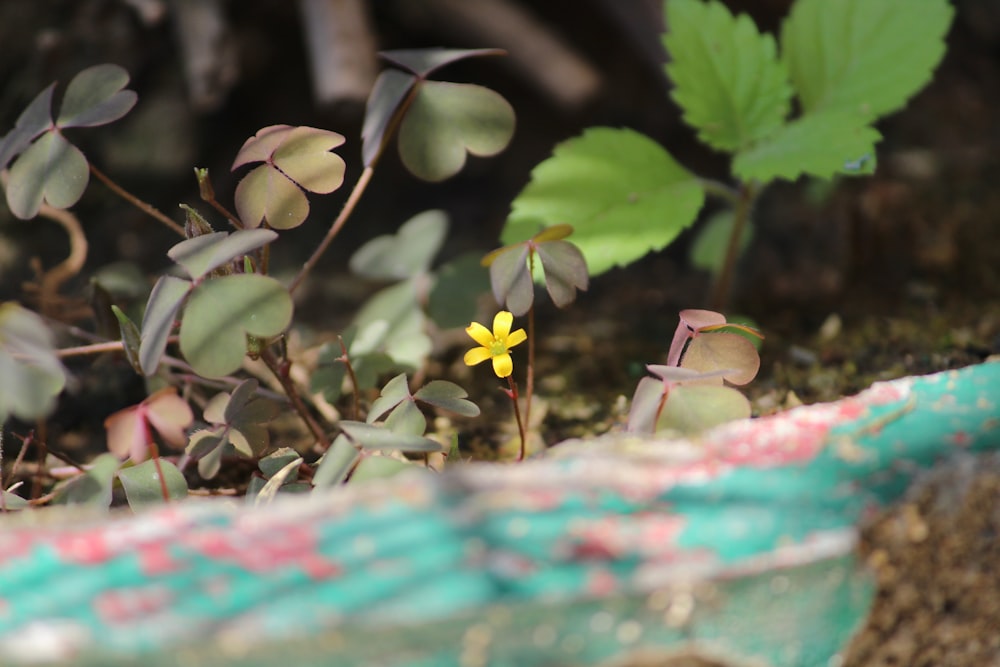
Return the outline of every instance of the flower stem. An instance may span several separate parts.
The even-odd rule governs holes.
[[[526,431],[522,418],[518,401],[518,391],[517,386],[513,379],[512,375],[507,376],[509,388],[507,392],[512,401],[521,441],[519,455],[517,461],[519,462],[524,460],[526,451]]]
[[[184,228],[151,205],[135,196],[116,183],[91,163],[89,163],[90,172],[100,180],[113,192],[140,210],[168,227],[181,236],[185,237]]]
[[[528,349],[528,356],[526,376],[526,401],[524,418],[527,427],[531,428],[531,419],[530,419],[534,389],[534,369],[535,351],[534,328],[534,309],[533,302],[528,311],[527,337]]]

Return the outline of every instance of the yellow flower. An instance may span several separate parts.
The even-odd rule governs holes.
[[[510,330],[513,322],[513,316],[511,312],[505,311],[499,311],[494,318],[492,333],[484,326],[476,322],[471,323],[466,329],[467,334],[476,341],[481,347],[474,348],[465,353],[464,360],[465,364],[471,366],[475,365],[492,358],[493,370],[499,378],[506,378],[512,374],[513,366],[509,349],[525,341],[527,337],[524,329]]]

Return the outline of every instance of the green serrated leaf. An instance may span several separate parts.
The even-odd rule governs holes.
[[[78,201],[86,188],[89,178],[89,168],[86,159],[80,150],[71,144],[57,132],[46,132],[16,159],[11,167],[6,190],[7,201],[12,213],[21,220],[35,217],[44,201],[56,208],[68,208]]]
[[[382,425],[368,424],[361,422],[342,420],[339,425],[351,440],[360,447],[369,450],[394,450],[416,452],[433,452],[442,450],[440,444],[427,438],[415,435],[397,433]]]
[[[130,507],[136,509],[164,503],[163,488],[160,477],[161,473],[166,486],[169,499],[174,500],[185,498],[189,491],[183,475],[173,463],[162,458],[157,460],[149,460],[134,466],[122,468],[118,473]]]
[[[629,129],[591,128],[582,135],[557,146],[552,157],[535,167],[531,181],[512,203],[512,212],[500,237],[505,244],[522,241],[538,232],[538,220],[548,226],[568,222],[575,228],[574,243],[582,252],[591,276],[596,276],[617,265],[626,265],[653,251],[663,248],[694,220],[704,201],[704,192],[699,181],[671,157],[667,151],[647,137]]]
[[[735,156],[732,166],[733,173],[742,180],[766,183],[776,179],[794,180],[805,174],[827,179],[836,174],[855,174],[871,173],[875,167],[875,160],[871,159],[856,170],[851,170],[852,162],[866,156],[874,155],[876,143],[882,139],[877,130],[865,124],[857,114],[834,111],[810,113],[793,121],[754,147]]]
[[[390,380],[382,389],[378,398],[373,402],[368,414],[366,421],[371,423],[377,420],[390,410],[394,408],[402,402],[410,398],[410,393],[406,373],[401,373]]]
[[[944,42],[954,11],[947,0],[858,0],[797,0],[781,29],[782,56],[806,112],[837,111],[858,115],[870,121],[900,108],[931,79],[933,71],[943,57],[946,46]]]
[[[467,417],[475,417],[479,415],[480,411],[477,405],[467,399],[468,394],[463,388],[451,382],[439,380],[435,380],[426,384],[414,394],[414,398],[433,406]]]
[[[180,334],[180,345],[185,358],[199,374],[205,377],[223,377],[239,368],[246,353],[246,338],[248,334],[263,338],[274,336],[284,331],[291,322],[293,303],[286,287],[273,278],[254,274],[236,274],[205,281],[192,291],[185,309]]]
[[[98,126],[112,122],[122,117],[130,111],[137,101],[137,94],[133,91],[123,89],[130,79],[126,70],[118,65],[108,64],[100,64],[86,69],[78,73],[71,81],[67,87],[56,124],[61,128]]]
[[[269,229],[242,229],[231,233],[221,232],[199,235],[176,244],[167,253],[170,258],[184,269],[192,279],[197,280],[220,266],[267,244],[277,239],[279,234]]]
[[[191,286],[190,282],[171,276],[161,276],[150,293],[142,323],[142,338],[139,351],[140,365],[144,375],[149,376],[156,372],[166,347],[178,311]]]
[[[447,214],[440,210],[429,210],[416,215],[404,223],[395,234],[380,235],[370,240],[358,249],[350,259],[349,265],[353,273],[376,280],[404,280],[427,272],[445,239],[448,228]]]
[[[721,2],[696,0],[671,0],[664,4],[669,31],[662,40],[672,59],[665,69],[674,84],[671,95],[683,110],[685,121],[696,129],[701,140],[716,149],[734,152],[768,135],[781,125],[789,112],[792,90],[786,69],[777,56],[777,47],[773,37],[759,32],[750,17],[743,13],[734,17]]]
[[[10,415],[29,421],[48,416],[54,408],[57,397],[66,384],[66,372],[56,354],[52,333],[39,316],[15,303],[7,302],[0,304],[0,388],[0,424],[4,423]]]
[[[505,149],[514,133],[515,119],[514,110],[504,98],[493,90],[477,85],[423,80],[399,128],[399,152],[403,163],[409,171],[419,178],[433,182],[442,181],[459,172],[465,164],[467,153],[482,157],[495,155]]]

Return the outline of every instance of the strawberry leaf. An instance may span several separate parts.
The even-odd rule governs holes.
[[[789,112],[792,90],[785,67],[778,58],[774,37],[760,33],[748,15],[734,17],[722,3],[697,0],[671,0],[665,4],[667,21],[670,29],[663,41],[672,58],[666,70],[674,85],[671,95],[684,111],[684,120],[696,129],[701,140],[716,149],[730,151],[741,149],[766,136],[781,126]]]

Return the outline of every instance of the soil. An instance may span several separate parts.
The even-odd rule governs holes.
[[[961,1],[947,56],[934,81],[903,112],[882,122],[878,175],[821,188],[803,183],[776,185],[760,201],[755,216],[756,235],[743,260],[728,312],[749,316],[765,333],[760,376],[747,388],[757,414],[856,393],[874,381],[965,366],[1000,353],[1000,126],[995,121],[1000,95],[1000,4],[991,0]],[[871,619],[844,662],[851,667],[1000,665],[1000,457],[951,462],[918,481],[908,498],[865,530],[863,554],[879,575],[880,590]],[[231,187],[227,167],[234,147],[269,122],[302,122],[330,128],[343,112],[310,109],[304,69],[286,40],[295,18],[274,22],[262,47],[274,60],[233,91],[229,105],[201,117],[170,102],[184,95],[181,82],[158,64],[176,57],[167,27],[144,41],[103,2],[87,1],[66,29],[56,50],[19,61],[9,54],[0,58],[0,74],[21,68],[17,81],[22,96],[79,69],[72,27],[85,19],[102,26],[105,43],[83,40],[92,55],[104,45],[137,76],[141,98],[157,101],[163,114],[182,114],[181,138],[168,147],[129,153],[120,134],[111,146],[92,145],[92,153],[118,165],[130,187],[168,211],[179,201],[196,202],[186,170],[193,164],[212,165],[220,193]],[[680,309],[704,306],[711,280],[687,265],[688,232],[666,251],[601,277],[565,312],[542,308],[538,314],[537,429],[546,444],[619,427],[644,363],[662,363]],[[446,251],[489,250],[513,196],[555,142],[593,124],[630,124],[664,142],[682,162],[707,175],[724,174],[725,165],[693,143],[665,98],[646,108],[632,103],[645,90],[661,91],[637,64],[591,108],[569,112],[549,109],[508,71],[486,65],[486,76],[524,112],[517,142],[490,168],[479,162],[449,186],[414,185],[390,158],[358,213],[359,222],[343,239],[346,247],[433,205],[450,210],[456,231]],[[145,389],[126,366],[108,361],[75,367],[80,384],[52,423],[52,446],[83,452],[101,440],[103,415],[142,399]],[[435,357],[427,376],[450,378],[466,387],[492,421],[456,422],[465,453],[479,459],[509,455],[516,443],[506,399],[488,373],[472,372],[459,361],[466,342],[458,338]],[[90,193],[81,205],[92,247],[88,271],[121,255],[152,271],[161,265],[170,237],[127,208]],[[303,314],[311,326],[337,330],[363,286],[347,285],[335,311],[316,286]],[[48,266],[65,253],[37,226],[3,233],[24,256],[37,253]],[[4,296],[31,271],[6,250],[0,257]],[[765,24],[788,3],[764,0],[750,4]],[[599,61],[607,74],[616,58],[638,58],[637,51],[616,50]],[[3,98],[0,110],[7,128],[22,101]],[[350,281],[343,272],[327,268],[313,283]],[[295,236],[305,256],[323,230]],[[564,32],[581,42],[593,27],[568,25]],[[348,251],[332,250],[325,267],[343,266]],[[141,121],[157,128],[156,115]]]

